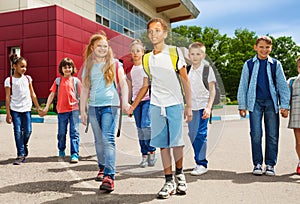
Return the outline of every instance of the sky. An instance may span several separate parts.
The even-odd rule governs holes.
[[[293,41],[300,45],[300,0],[191,0],[200,12],[197,19],[183,21],[181,22],[172,24],[172,28],[181,25],[188,25],[186,26],[194,25],[202,27],[211,27],[219,30],[220,34],[226,34],[230,37],[233,37],[235,29],[247,29],[250,31],[254,31],[258,37],[259,36],[268,34],[276,38],[283,36],[291,36]]]

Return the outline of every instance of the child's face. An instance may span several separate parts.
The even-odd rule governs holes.
[[[143,54],[144,56],[144,51],[142,47],[140,46],[142,45],[136,44],[132,46],[130,51],[131,57],[133,61],[141,61],[142,59]]]
[[[200,48],[190,48],[189,53],[189,57],[190,59],[192,64],[195,65],[200,65],[201,62],[205,57],[206,56],[204,51]]]
[[[161,24],[162,23],[156,22],[152,22],[151,24],[150,22],[149,28],[147,32],[148,32],[148,37],[150,41],[151,41],[153,45],[155,45],[159,44],[164,43],[164,41],[167,36],[167,32],[165,31],[164,30]]]
[[[267,43],[265,42],[267,41],[262,40],[260,41],[259,41],[257,45],[254,45],[254,49],[257,53],[259,59],[263,59],[262,60],[267,58],[270,53],[272,49],[272,45]]]
[[[22,75],[26,72],[27,68],[27,62],[24,60],[22,60],[16,64],[13,65],[13,66],[15,70],[15,71],[14,73],[18,75]]]
[[[70,77],[72,75],[73,71],[73,67],[68,65],[62,67],[62,71],[64,75],[64,77]]]
[[[108,47],[109,49],[108,42],[105,40],[99,40],[95,42],[93,47],[92,48],[92,49],[94,53],[97,58],[105,58],[108,53]]]

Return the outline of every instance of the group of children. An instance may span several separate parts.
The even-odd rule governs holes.
[[[200,175],[207,172],[208,162],[206,156],[208,127],[208,122],[216,93],[215,88],[216,79],[213,69],[209,65],[207,89],[202,79],[205,62],[205,45],[199,42],[192,43],[189,47],[189,58],[191,62],[191,69],[187,72],[187,66],[182,53],[179,48],[164,44],[168,34],[168,24],[160,18],[154,18],[147,23],[147,35],[154,48],[150,53],[145,54],[145,49],[141,40],[134,40],[130,46],[130,52],[133,64],[131,71],[126,78],[121,62],[113,58],[113,52],[105,33],[96,34],[91,37],[84,55],[85,62],[82,72],[82,85],[78,78],[74,76],[76,69],[73,61],[69,58],[65,58],[60,62],[59,69],[60,77],[56,78],[51,87],[45,109],[41,109],[33,89],[31,77],[24,74],[27,64],[24,58],[16,58],[12,63],[14,70],[14,75],[5,79],[7,123],[13,122],[15,139],[17,148],[17,158],[13,164],[22,164],[28,154],[27,144],[31,133],[30,111],[33,102],[40,116],[45,116],[53,100],[57,96],[58,126],[58,148],[60,157],[65,157],[67,127],[70,123],[70,154],[72,163],[77,163],[79,158],[79,114],[83,125],[91,124],[93,132],[99,170],[96,177],[96,181],[102,181],[100,189],[110,192],[114,190],[114,184],[116,169],[115,131],[118,118],[118,109],[121,101],[123,111],[135,118],[142,159],[140,163],[140,167],[154,166],[156,162],[156,148],[160,149],[161,156],[165,178],[165,183],[158,193],[158,198],[168,198],[173,194],[186,194],[187,186],[183,168],[183,149],[184,145],[182,125],[184,118],[188,124],[188,135],[192,144],[194,152],[195,167],[190,175]],[[280,62],[276,61],[274,80],[271,68],[274,61],[268,56],[271,50],[269,38],[258,38],[255,48],[257,55],[252,60],[252,68],[247,67],[249,63],[245,63],[242,74],[238,95],[240,115],[244,118],[248,109],[250,113],[250,121],[252,153],[254,167],[253,174],[262,175],[261,121],[263,114],[265,118],[267,144],[266,153],[266,175],[275,175],[274,167],[276,163],[279,131],[278,100],[280,99],[281,115],[288,117],[289,101],[289,91]],[[294,128],[297,144],[296,148],[300,159],[300,137],[298,113],[291,111],[291,119],[289,127]],[[297,92],[298,76],[291,84],[293,88],[293,92]],[[175,174],[173,179],[172,156],[175,162]],[[297,62],[300,74],[300,58]],[[293,98],[292,107],[297,106]],[[300,175],[300,166],[297,171]]]

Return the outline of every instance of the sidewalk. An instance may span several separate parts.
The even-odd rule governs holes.
[[[76,164],[69,164],[69,155],[64,161],[57,157],[56,139],[57,123],[33,123],[33,133],[29,142],[29,156],[26,163],[19,166],[12,165],[16,153],[11,125],[0,122],[1,137],[0,148],[0,203],[52,203],[76,203],[88,203],[92,204],[101,203],[189,203],[276,203],[299,203],[299,189],[300,177],[294,174],[297,161],[294,145],[293,131],[286,128],[288,119],[281,119],[280,140],[278,163],[275,169],[277,177],[258,176],[251,175],[252,169],[249,135],[249,122],[246,118],[242,120],[218,120],[209,125],[208,150],[209,170],[207,174],[196,177],[189,174],[194,166],[193,151],[186,133],[184,137],[186,142],[185,150],[184,168],[188,185],[188,192],[186,196],[175,195],[166,200],[156,200],[156,194],[163,185],[164,181],[160,156],[155,167],[139,168],[140,156],[138,142],[134,123],[124,120],[121,137],[116,138],[117,148],[117,159],[116,163],[117,169],[115,191],[109,194],[98,191],[100,183],[93,180],[97,173],[97,165],[91,128],[87,134],[83,133],[84,127],[80,127],[81,131],[80,162]],[[235,112],[235,108],[226,109],[227,116]],[[69,144],[67,144],[67,156],[69,151]],[[183,130],[187,133],[186,123]],[[217,113],[216,109],[213,114]]]

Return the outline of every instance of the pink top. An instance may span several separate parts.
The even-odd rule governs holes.
[[[140,89],[141,89],[143,85],[143,81],[144,75],[143,76],[144,71],[142,65],[137,66],[133,65],[133,66],[130,73],[132,81],[132,100],[134,101]],[[149,94],[149,89],[146,94],[142,100],[143,101],[148,100],[150,99]]]

